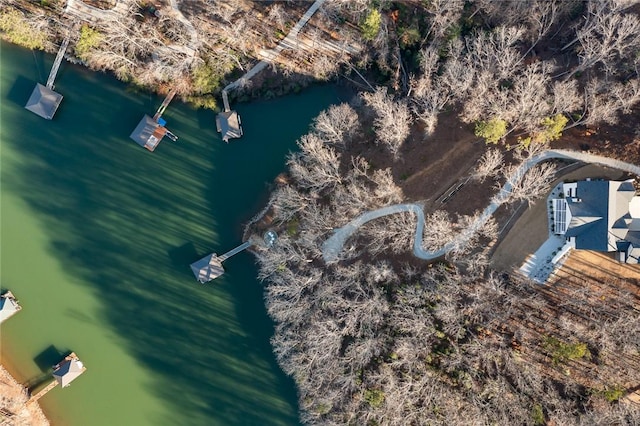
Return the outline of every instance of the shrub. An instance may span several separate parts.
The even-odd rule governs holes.
[[[28,20],[23,14],[16,10],[5,10],[0,13],[0,29],[4,34],[5,38],[10,42],[24,47],[30,49],[36,49],[43,50],[46,38],[46,33],[31,26]]]
[[[535,134],[533,141],[539,143],[543,143],[553,141],[559,139],[562,135],[562,131],[568,122],[568,118],[562,114],[558,114],[552,117],[547,117],[543,119],[541,123],[543,130]]]
[[[418,29],[414,27],[410,27],[408,28],[404,28],[400,30],[400,43],[401,47],[406,48],[410,47],[414,45],[420,41],[421,35]]]
[[[201,94],[212,92],[219,87],[222,76],[216,75],[212,67],[205,63],[195,67],[192,73],[192,76],[194,91]]]
[[[507,122],[504,120],[495,118],[488,121],[480,121],[476,123],[475,130],[475,136],[481,137],[485,139],[487,143],[496,143],[506,135],[507,131]]]
[[[360,26],[363,36],[367,40],[373,40],[377,35],[379,31],[381,23],[381,13],[377,10],[373,9],[367,16]]]
[[[75,47],[75,52],[77,57],[83,60],[87,60],[88,54],[90,51],[98,46],[102,40],[103,36],[100,32],[92,28],[87,25],[82,25],[80,32],[80,37]]]
[[[586,344],[578,342],[572,344],[563,342],[556,338],[549,336],[544,339],[544,348],[552,354],[554,365],[560,361],[563,361],[580,359],[590,354]]]
[[[543,409],[541,405],[536,403],[532,408],[531,415],[532,420],[535,425],[543,425],[546,423],[544,414]]]
[[[202,108],[206,109],[215,110],[217,106],[216,100],[214,96],[210,94],[206,94],[199,96],[190,96],[186,98],[186,101],[190,103],[197,108]]]
[[[383,403],[385,398],[384,393],[380,390],[372,389],[367,389],[364,393],[364,399],[371,407],[375,408],[379,408]]]
[[[625,389],[622,387],[618,385],[617,385],[612,388],[605,388],[604,390],[600,392],[608,402],[614,402],[619,400],[625,393]]]

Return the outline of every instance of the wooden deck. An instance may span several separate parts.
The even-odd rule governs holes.
[[[167,132],[167,128],[160,126],[155,129],[153,133],[145,145],[145,148],[152,152],[153,152]]]
[[[175,96],[178,90],[174,89],[168,93],[160,107],[158,109],[156,113],[153,117],[153,120],[156,121],[160,118],[172,100]]]
[[[27,402],[27,404],[31,404],[36,402],[50,391],[55,388],[58,384],[58,383],[55,379],[51,382],[44,388],[35,395],[32,396]]]
[[[46,85],[47,88],[53,90],[54,86],[55,79],[65,53],[70,41],[70,36],[68,35],[63,41],[60,47],[49,75]]]
[[[203,284],[207,282],[215,279],[224,274],[225,271],[222,262],[234,255],[244,250],[252,245],[252,241],[248,241],[220,256],[218,256],[215,252],[197,261],[190,265],[191,268],[198,281]]]

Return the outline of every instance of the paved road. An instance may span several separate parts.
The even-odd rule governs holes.
[[[417,217],[417,225],[414,237],[414,256],[424,260],[434,260],[448,253],[455,248],[463,245],[480,230],[497,209],[501,205],[507,200],[512,188],[510,181],[516,182],[524,176],[528,170],[541,162],[552,159],[566,159],[602,165],[626,171],[640,176],[640,166],[609,158],[585,153],[566,150],[547,150],[524,161],[513,173],[499,192],[474,223],[441,249],[436,251],[428,251],[423,249],[422,244],[423,232],[425,224],[423,206],[419,204],[401,204],[389,206],[365,213],[342,227],[335,230],[333,235],[322,245],[323,259],[328,263],[337,261],[347,239],[362,225],[377,218],[402,212],[413,212]]]

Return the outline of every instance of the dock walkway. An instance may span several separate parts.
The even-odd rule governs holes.
[[[222,262],[233,256],[238,253],[246,249],[252,245],[251,241],[248,241],[218,257],[221,263]]]
[[[48,385],[36,394],[31,397],[27,402],[27,404],[31,404],[36,402],[54,388],[59,384],[56,380],[52,380]]]
[[[160,118],[165,111],[168,106],[175,96],[177,92],[177,89],[172,89],[167,95],[161,105],[158,109],[153,117],[153,120],[156,121]]]
[[[259,52],[262,60],[241,77],[228,85],[222,90],[223,101],[225,104],[225,111],[229,110],[228,100],[225,102],[227,92],[245,84],[252,78],[273,62],[285,48],[297,46],[295,42],[301,29],[305,26],[310,19],[326,0],[316,0],[305,13],[291,30],[285,38],[273,49]]]
[[[54,86],[55,79],[67,48],[69,44],[70,40],[70,35],[67,35],[63,41],[59,49],[53,65],[48,78],[46,85],[47,88],[53,90]]]

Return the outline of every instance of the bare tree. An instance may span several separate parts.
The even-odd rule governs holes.
[[[508,167],[504,170],[507,177],[507,183],[505,187],[508,194],[508,202],[526,201],[529,204],[549,191],[549,186],[555,175],[556,168],[552,163],[546,162],[535,166],[523,174],[522,169],[517,166]]]
[[[349,140],[359,129],[359,122],[357,113],[350,105],[343,103],[338,105],[334,105],[323,111],[314,119],[313,129],[317,132],[320,138],[329,143],[343,147]]]
[[[374,126],[377,140],[384,145],[393,154],[396,159],[399,157],[399,152],[400,148],[410,133],[411,115],[408,107],[405,101],[396,101],[388,94],[386,88],[379,88],[373,93],[363,93],[362,96],[365,102],[373,111],[375,115]]]
[[[448,30],[457,23],[462,13],[464,2],[460,0],[435,0],[427,4],[427,11],[431,14],[430,27],[424,38],[426,40],[432,33],[437,40],[443,38]]]
[[[580,125],[595,125],[600,123],[617,124],[620,112],[630,112],[631,108],[640,101],[640,95],[638,79],[631,80],[626,83],[615,83],[607,82],[602,80],[592,79],[585,86],[583,90],[583,109],[578,119],[571,118],[573,122],[565,127],[570,128]]]
[[[637,48],[640,43],[640,19],[632,14],[622,14],[616,3],[608,1],[588,1],[588,13],[583,26],[577,32],[577,40],[580,45],[579,57],[581,62],[566,78],[567,80],[577,73],[588,69],[600,63],[608,73],[615,75],[617,59],[624,57],[630,51]]]
[[[292,175],[296,181],[298,186],[307,190],[319,191],[327,187],[336,186],[343,180],[339,170],[340,156],[334,149],[326,145],[315,133],[310,133],[300,138],[298,144],[301,150],[300,152],[289,156],[288,164]]]
[[[285,222],[291,219],[299,212],[307,209],[307,208],[312,201],[308,195],[304,194],[288,184],[277,189],[271,196],[272,203],[275,213],[275,217],[278,221]]]
[[[495,148],[492,148],[485,152],[478,163],[472,174],[473,179],[482,182],[487,178],[497,176],[500,172],[504,164],[504,157],[501,151]]]
[[[443,247],[444,245],[452,240],[455,234],[449,215],[444,210],[438,210],[427,217],[425,221],[427,225],[424,228],[423,243],[423,247],[428,250],[435,251]]]

